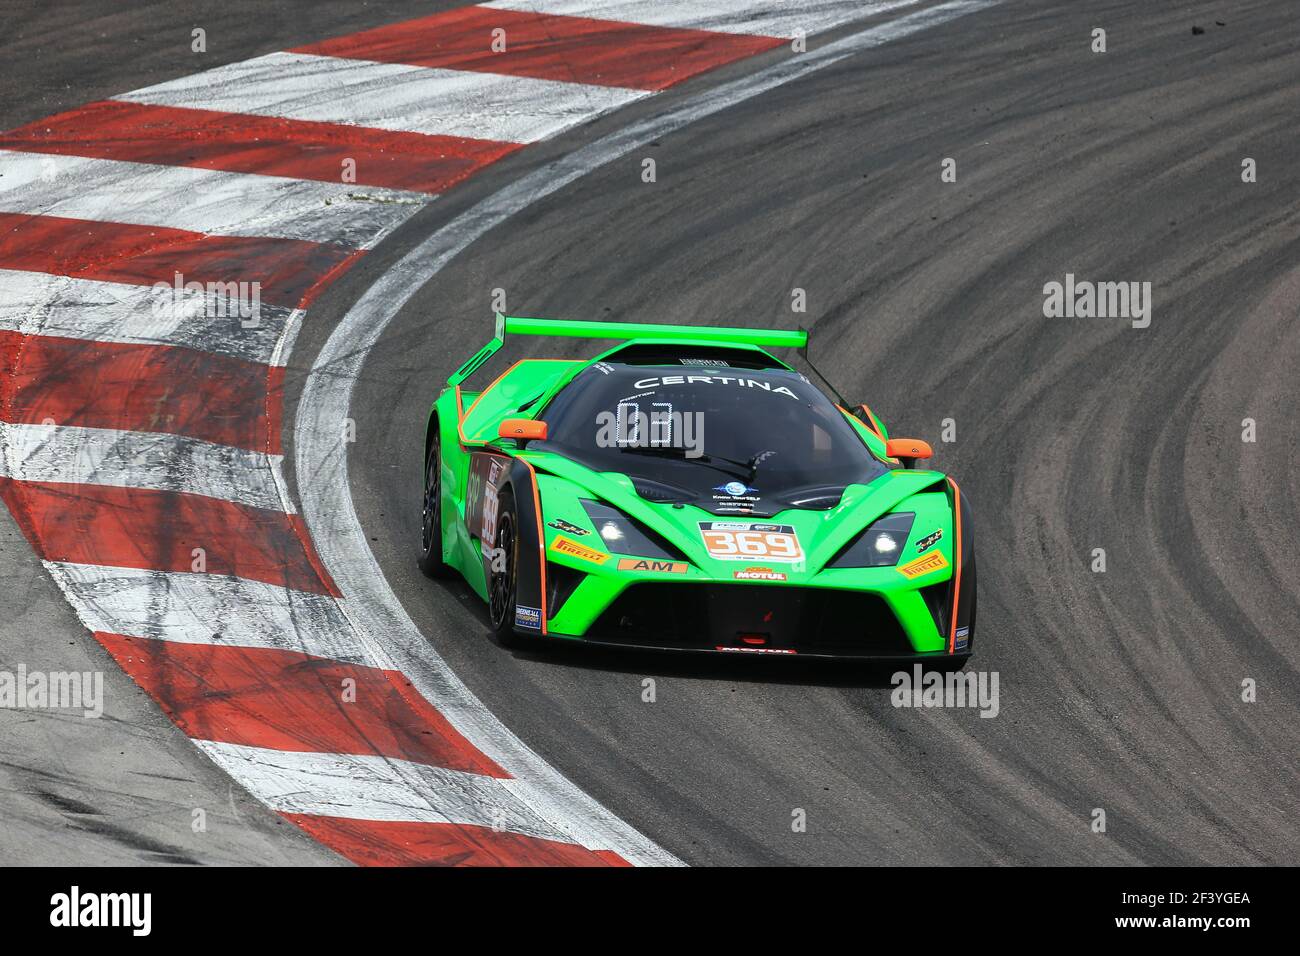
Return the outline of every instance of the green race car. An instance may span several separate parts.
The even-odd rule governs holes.
[[[973,652],[976,607],[976,571],[969,503],[950,477],[915,466],[931,454],[925,441],[889,438],[881,421],[863,404],[851,412],[763,347],[807,348],[807,332],[551,320],[497,316],[496,336],[453,375],[433,406],[426,429],[421,570],[434,578],[458,571],[488,606],[489,625],[503,642],[543,638],[642,648],[869,659],[910,659],[957,665]],[[477,393],[461,386],[514,334],[610,339],[622,343],[590,360],[525,359]]]

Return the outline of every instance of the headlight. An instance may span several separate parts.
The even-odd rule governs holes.
[[[686,559],[653,531],[609,505],[596,501],[583,499],[581,502],[607,549],[612,553],[678,561]]]
[[[844,548],[829,564],[829,568],[858,568],[895,566],[909,535],[915,517],[914,513],[899,513],[887,515],[877,520]]]

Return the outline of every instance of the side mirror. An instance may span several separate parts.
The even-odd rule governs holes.
[[[504,419],[498,426],[498,438],[515,440],[521,449],[525,447],[529,441],[544,441],[547,437],[547,425],[544,421],[522,418]]]
[[[915,468],[917,460],[929,459],[932,455],[932,450],[928,443],[922,440],[907,438],[888,439],[886,446],[886,455],[891,458],[895,458],[901,461],[905,468]]]

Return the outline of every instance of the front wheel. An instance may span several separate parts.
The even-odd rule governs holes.
[[[489,576],[488,581],[489,617],[491,628],[499,643],[506,646],[518,646],[525,640],[514,631],[515,618],[518,548],[518,521],[513,492],[505,487],[499,494],[496,532],[493,551],[489,556]]]
[[[442,540],[441,464],[439,438],[435,433],[426,460],[422,517],[422,551],[417,565],[426,576],[433,578],[443,578],[450,575],[451,569],[443,560]]]

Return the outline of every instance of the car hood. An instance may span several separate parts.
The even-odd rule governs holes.
[[[892,469],[867,484],[848,484],[834,507],[813,509],[789,508],[772,514],[754,515],[723,513],[689,503],[657,503],[646,500],[635,489],[632,477],[616,472],[599,472],[554,453],[529,453],[524,456],[543,473],[564,481],[568,488],[555,487],[542,495],[547,519],[574,515],[577,498],[602,500],[639,521],[668,540],[699,568],[719,567],[719,562],[711,558],[704,544],[701,527],[717,523],[774,525],[791,528],[797,536],[804,555],[805,574],[815,574],[837,555],[839,551],[877,518],[896,509],[910,497],[929,491],[943,491],[944,475],[935,471]]]

